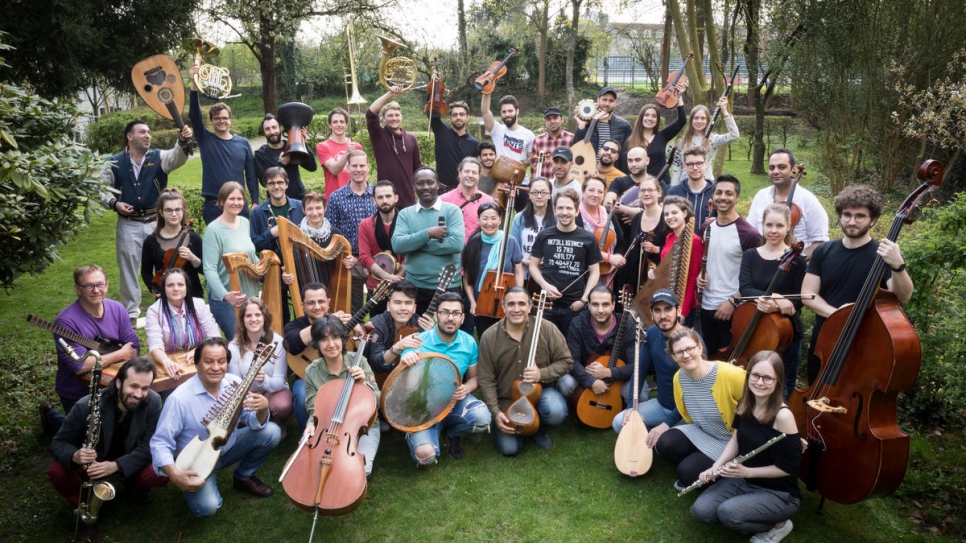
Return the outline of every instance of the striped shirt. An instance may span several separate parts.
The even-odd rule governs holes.
[[[711,387],[716,382],[718,365],[714,364],[711,371],[699,380],[693,380],[683,371],[679,371],[679,379],[683,394],[683,402],[694,423],[676,426],[705,456],[714,460],[720,456],[731,437],[711,392]]]

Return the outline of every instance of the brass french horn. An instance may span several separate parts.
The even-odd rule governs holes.
[[[205,40],[197,37],[185,40],[183,47],[194,54],[194,63],[199,65],[199,72],[193,78],[194,83],[205,96],[213,100],[218,100],[235,97],[241,95],[231,95],[232,83],[228,69],[208,64],[202,63],[219,55],[221,49]]]
[[[378,36],[382,43],[383,53],[379,67],[379,80],[388,91],[393,87],[401,87],[403,91],[408,90],[414,86],[417,78],[417,72],[415,64],[411,59],[402,56],[396,57],[391,56],[402,44],[383,36]]]

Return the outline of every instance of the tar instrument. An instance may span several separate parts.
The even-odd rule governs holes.
[[[428,428],[443,420],[451,411],[456,402],[454,395],[462,380],[459,369],[448,357],[435,353],[422,353],[415,365],[398,364],[386,379],[381,398],[381,407],[387,421],[393,428],[405,432],[417,432]]]
[[[477,77],[474,83],[475,87],[483,94],[491,94],[495,88],[496,82],[506,74],[507,70],[506,64],[512,57],[518,53],[518,48],[513,48],[505,58],[499,62],[493,62],[487,71]]]
[[[293,504],[304,511],[329,516],[346,514],[357,508],[365,498],[367,487],[364,456],[358,452],[358,439],[376,421],[376,394],[363,382],[354,380],[349,373],[348,378],[331,380],[320,387],[315,397],[314,410],[315,433],[310,437],[302,439],[298,448],[288,461],[279,480]],[[359,365],[362,359],[362,348],[356,354],[351,367]],[[367,337],[362,339],[362,347],[368,341]]]
[[[76,510],[75,537],[79,532],[80,523],[93,524],[97,522],[99,511],[104,502],[112,500],[116,494],[114,486],[105,481],[94,481],[86,480],[82,483],[78,501],[79,505]],[[101,414],[100,403],[101,399],[100,382],[100,375],[103,368],[102,358],[96,350],[88,350],[95,360],[92,372],[92,377],[89,388],[89,403],[88,426],[84,443],[81,448],[85,449],[94,450],[100,438],[101,428]],[[82,362],[87,356],[79,357],[62,337],[58,342],[71,358],[78,362]]]
[[[736,308],[732,316],[732,343],[723,349],[723,353],[730,353],[725,360],[735,365],[746,367],[748,360],[759,351],[766,350],[784,353],[794,337],[793,325],[789,317],[780,313],[763,313],[757,309],[757,302],[745,302]],[[783,255],[779,262],[778,268],[763,297],[771,297],[782,278],[791,272],[797,258],[804,248],[803,242],[799,241]],[[739,337],[737,332],[743,330]],[[788,377],[794,380],[794,375]]]
[[[704,249],[703,252],[698,276],[707,281],[707,264],[711,239],[712,223],[708,223],[705,228],[702,240]],[[702,300],[704,288],[697,287],[696,290],[696,298],[699,305],[700,306]]]
[[[678,498],[695,489],[699,488],[717,480],[721,475],[725,467],[740,465],[774,445],[786,437],[786,433],[782,433],[765,442],[760,446],[746,454],[738,456],[719,468],[713,471],[710,480],[706,482],[699,479],[678,493]]]
[[[409,58],[400,56],[392,57],[393,52],[404,45],[383,36],[377,36],[382,44],[383,54],[379,66],[379,80],[388,91],[397,86],[403,91],[410,89],[416,83],[417,71],[414,62]]]
[[[438,73],[438,57],[433,57],[433,71],[427,89],[427,102],[425,108],[425,112],[431,116],[433,112],[438,113],[441,117],[447,113],[448,107],[445,101],[445,86]]]
[[[450,288],[451,283],[456,275],[456,267],[452,264],[448,264],[441,271],[438,282],[438,285],[424,315],[431,319],[435,318],[439,297]]]
[[[574,391],[577,396],[576,411],[579,420],[590,427],[602,429],[611,427],[614,417],[621,412],[623,401],[620,391],[623,381],[608,380],[608,391],[602,394],[596,394],[592,389],[581,387]],[[620,356],[624,349],[624,342],[628,324],[634,320],[630,305],[632,298],[629,285],[625,285],[620,294],[621,303],[625,310],[622,315],[617,329],[613,346],[609,352],[593,356],[584,362],[585,367],[595,362],[604,365],[611,370],[625,366],[625,361],[621,360]]]
[[[533,435],[539,430],[540,420],[536,406],[542,394],[542,385],[538,382],[526,382],[522,378],[514,381],[512,387],[511,397],[513,401],[505,413],[509,421],[509,426],[513,427],[517,435],[526,436]],[[544,312],[548,307],[549,302],[546,291],[541,290],[537,300],[536,309],[536,315],[526,368],[537,367],[536,358],[539,342],[539,338]]]
[[[616,201],[612,206],[603,225],[594,229],[594,236],[600,251],[603,254],[607,253],[606,248],[609,247],[613,248],[616,241],[616,233],[612,225],[613,217],[617,207]],[[599,264],[600,274],[602,277],[616,269],[605,257]]]
[[[286,270],[295,276],[295,281],[289,288],[295,317],[301,317],[304,313],[300,291],[301,285],[313,282],[320,282],[327,285],[329,290],[330,306],[329,312],[343,311],[347,313],[351,311],[351,270],[343,265],[343,259],[352,255],[351,246],[347,239],[340,235],[332,235],[327,247],[321,247],[296,224],[280,216],[277,221],[279,234],[278,240],[283,262]]]
[[[490,269],[486,270],[479,290],[476,294],[476,306],[474,315],[498,318],[506,317],[502,304],[506,289],[515,285],[516,275],[511,271],[506,271],[505,263],[511,227],[510,212],[508,211],[503,219],[502,237],[498,250],[498,260],[496,269]],[[506,210],[513,210],[517,189],[515,184],[511,182]]]
[[[281,262],[278,257],[273,251],[266,249],[261,252],[258,264],[253,264],[246,253],[228,253],[221,255],[229,278],[230,291],[237,291],[242,293],[247,297],[259,297],[267,306],[273,318],[272,329],[281,336],[283,332],[281,280]]]
[[[26,319],[29,323],[49,331],[56,335],[85,347],[89,350],[95,351],[102,355],[117,351],[125,344],[116,339],[99,336],[93,338],[88,338],[77,333],[49,322],[39,317],[28,315]]]
[[[790,190],[787,198],[785,204],[790,209],[790,222],[789,229],[793,231],[800,221],[802,217],[802,211],[800,207],[793,202],[795,191],[799,182],[806,173],[804,163],[799,163],[792,167],[792,181]]]
[[[284,152],[285,156],[289,157],[289,163],[301,165],[309,162],[313,159],[311,153],[306,146],[305,138],[302,130],[310,125],[314,115],[312,108],[306,104],[297,102],[292,102],[281,105],[278,109],[277,116],[279,122],[287,132],[286,148]]]
[[[721,110],[720,106],[716,106],[710,121],[704,135],[705,139],[709,139],[713,132],[714,126],[719,116]],[[740,67],[740,62],[735,68],[734,72],[722,96],[723,97],[728,97]]]
[[[192,481],[202,481],[210,476],[218,462],[224,445],[228,442],[237,424],[242,411],[245,399],[258,373],[269,360],[275,357],[274,353],[277,343],[259,344],[250,368],[241,381],[226,385],[221,389],[217,400],[202,420],[207,430],[207,436],[203,441],[199,436],[195,436],[176,457],[175,464],[179,471],[195,471],[198,477],[192,477]]]
[[[159,54],[147,58],[137,63],[132,69],[132,82],[137,92],[149,107],[158,114],[173,121],[180,132],[185,126],[182,116],[185,100],[185,90],[178,67],[170,57]],[[190,144],[186,150],[191,153]]]
[[[646,336],[642,328],[640,319],[635,316],[635,353],[632,404],[627,413],[627,421],[622,427],[617,439],[614,456],[617,469],[622,473],[631,477],[643,476],[650,469],[653,458],[653,449],[646,445],[648,433],[644,420],[638,411],[640,383],[640,353],[642,345],[646,342]]]
[[[347,81],[347,84],[351,84],[352,91],[350,96],[347,88],[346,96],[347,98],[347,105],[360,105],[368,102],[359,92],[357,75],[356,74],[356,66],[354,58],[355,41],[354,34],[354,27],[351,20],[346,27],[347,42],[349,61],[350,81]]]
[[[184,269],[188,263],[188,259],[181,257],[179,253],[179,248],[186,245],[185,241],[189,236],[194,224],[194,220],[189,220],[187,225],[183,227],[182,232],[177,241],[174,248],[166,250],[163,256],[163,262],[162,267],[157,270],[151,280],[152,284],[160,289],[163,288],[162,283],[163,276],[169,269],[176,268]]]
[[[597,152],[590,141],[596,126],[598,122],[598,118],[592,118],[584,136],[583,139],[572,144],[570,148],[573,155],[570,174],[571,178],[582,184],[586,177],[597,171]]]
[[[220,52],[218,47],[201,38],[192,38],[185,41],[183,45],[184,49],[194,54],[194,63],[199,65],[199,73],[193,76],[193,81],[201,93],[213,100],[220,100],[240,96],[240,94],[231,95],[232,83],[228,69],[208,64],[201,63],[218,56]]]
[[[392,292],[393,286],[391,282],[384,280],[378,284],[375,289],[371,291],[365,304],[356,312],[352,315],[348,321],[343,324],[343,335],[348,338],[346,341],[346,350],[354,352],[359,347],[355,338],[351,337],[353,329],[357,326],[363,323],[365,318],[377,304],[388,298]]]
[[[821,361],[820,373],[811,386],[793,391],[788,403],[809,444],[803,455],[800,476],[807,488],[836,503],[850,504],[891,493],[902,483],[909,459],[909,438],[898,426],[896,412],[897,392],[911,389],[917,380],[921,362],[921,345],[915,330],[900,308],[894,296],[878,289],[887,265],[881,256],[876,256],[869,274],[854,304],[841,307],[827,318],[815,342],[814,353]],[[925,196],[942,182],[943,169],[939,161],[929,160],[920,165],[918,176],[924,182],[908,196],[898,210],[887,236],[892,242],[897,239],[902,226]]]
[[[671,289],[682,304],[685,296],[693,242],[694,220],[693,216],[685,227],[672,248],[662,260],[655,270],[655,277],[653,281],[648,281],[638,292],[634,300],[633,305],[647,326],[654,324],[650,309],[650,302],[652,294],[660,289]]]
[[[400,269],[400,263],[390,251],[382,251],[372,256],[374,262],[385,272],[390,275],[396,274]]]
[[[680,70],[671,73],[667,84],[655,97],[655,101],[661,106],[667,108],[672,108],[677,106],[680,95],[679,91],[676,86],[680,79],[685,74],[687,64],[694,58],[693,52],[685,58]]]

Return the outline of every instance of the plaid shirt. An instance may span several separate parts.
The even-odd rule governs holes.
[[[535,138],[531,155],[531,177],[542,176],[552,180],[553,175],[552,166],[552,154],[555,149],[562,146],[569,148],[572,144],[574,134],[562,129],[561,134],[556,138],[551,138],[548,131]],[[544,155],[542,164],[538,171],[537,163],[540,153]]]
[[[350,243],[353,255],[359,256],[359,226],[362,221],[376,213],[377,207],[374,201],[374,189],[372,185],[367,184],[365,191],[360,196],[352,191],[351,182],[333,192],[329,198],[325,213],[325,217],[337,228],[341,230],[342,234]]]

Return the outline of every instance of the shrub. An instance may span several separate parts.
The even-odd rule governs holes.
[[[171,148],[174,144],[173,138],[163,145],[158,140],[159,135],[172,130],[176,137],[177,132],[173,121],[160,116],[151,109],[142,107],[129,110],[116,111],[102,116],[95,122],[88,125],[85,130],[85,142],[94,152],[112,154],[117,152],[125,147],[124,128],[130,122],[136,120],[144,120],[152,131],[153,138],[152,147],[161,148]],[[183,121],[188,122],[186,113]]]

